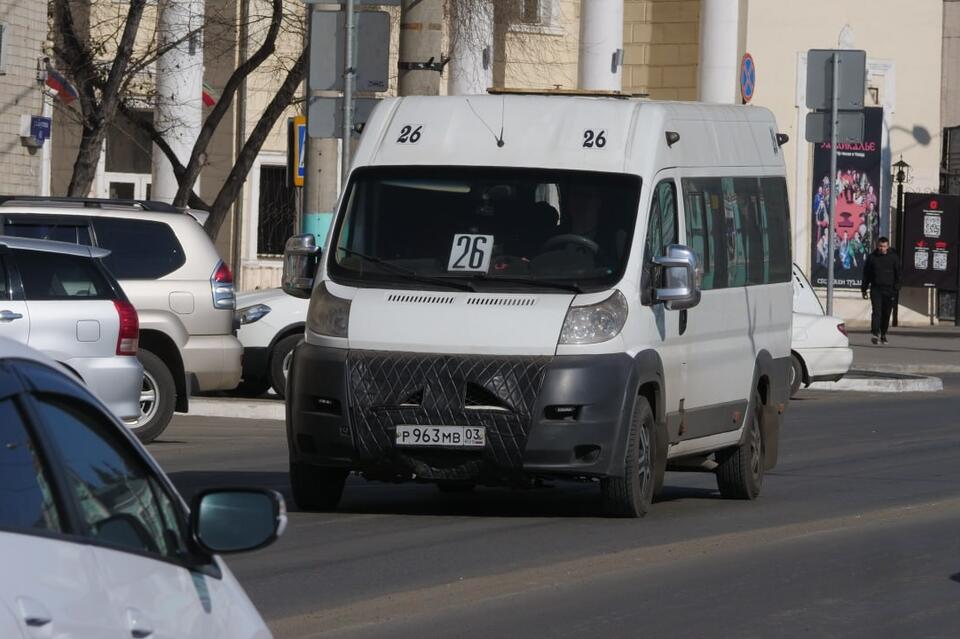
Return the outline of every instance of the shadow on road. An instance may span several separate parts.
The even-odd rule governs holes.
[[[561,481],[547,483],[539,487],[520,489],[479,487],[469,493],[443,494],[432,484],[417,483],[395,484],[372,482],[352,477],[346,486],[342,502],[336,512],[342,515],[453,516],[474,517],[547,517],[603,517],[599,484]],[[188,502],[193,495],[206,488],[254,486],[276,490],[284,495],[290,512],[299,512],[293,501],[287,472],[201,471],[181,471],[168,473],[178,490]],[[716,490],[695,487],[665,486],[657,503],[721,498]]]

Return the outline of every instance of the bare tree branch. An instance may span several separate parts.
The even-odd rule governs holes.
[[[306,59],[305,50],[300,55],[254,128],[243,147],[234,166],[210,208],[210,215],[204,227],[210,237],[216,237],[232,204],[236,199],[256,158],[273,127],[292,101],[304,78]]]
[[[277,36],[283,21],[283,0],[272,0],[273,11],[268,31],[262,44],[254,54],[242,62],[229,78],[222,91],[220,99],[206,119],[202,126],[186,167],[183,179],[179,180],[179,188],[173,204],[181,206],[186,202],[198,178],[203,165],[202,159],[205,155],[207,147],[221,121],[228,111],[235,95],[245,79],[263,63],[275,51]]]

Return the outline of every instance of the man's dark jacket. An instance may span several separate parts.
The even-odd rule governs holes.
[[[887,253],[883,254],[876,250],[868,256],[865,264],[861,288],[862,292],[866,294],[870,286],[886,292],[898,291],[901,283],[901,273],[899,256],[890,248]]]

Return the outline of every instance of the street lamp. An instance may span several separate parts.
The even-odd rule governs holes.
[[[895,180],[897,184],[897,211],[895,233],[895,249],[902,264],[903,256],[905,252],[903,248],[903,239],[904,199],[903,186],[904,182],[908,180],[910,165],[904,161],[901,154],[900,159],[892,165],[895,170]],[[899,292],[897,292],[894,301],[892,323],[895,328],[898,324]]]

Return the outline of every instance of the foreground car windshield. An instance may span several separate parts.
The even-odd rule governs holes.
[[[337,248],[328,262],[331,278],[350,284],[404,288],[442,288],[446,280],[453,288],[466,282],[479,290],[510,290],[539,287],[557,292],[559,284],[586,291],[607,289],[621,279],[626,264],[638,208],[640,178],[632,175],[547,170],[458,167],[388,168],[359,169],[353,176],[344,214],[330,245]]]

